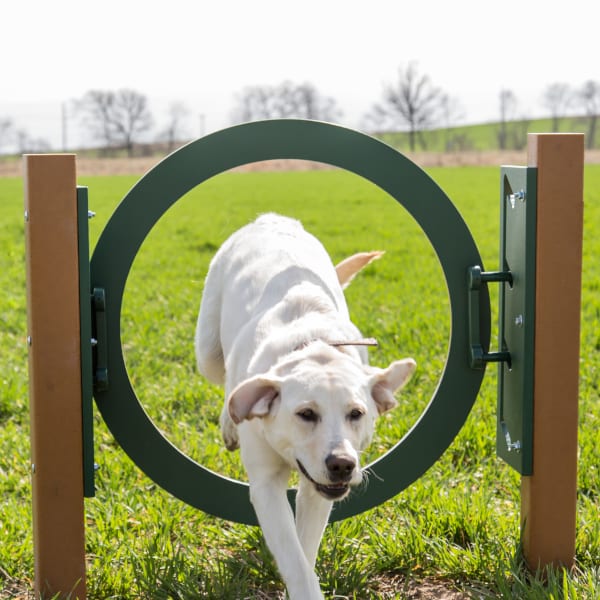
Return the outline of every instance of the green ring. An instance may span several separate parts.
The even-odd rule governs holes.
[[[97,405],[112,434],[132,460],[154,481],[179,499],[210,514],[241,523],[257,524],[246,484],[214,473],[183,454],[162,435],[142,407],[129,380],[122,351],[120,326],[122,299],[128,275],[136,255],[150,230],[169,207],[190,190],[211,177],[237,166],[269,159],[301,159],[321,162],[342,168],[371,181],[392,196],[412,215],[428,237],[438,256],[447,282],[451,309],[451,337],[445,369],[432,399],[412,429],[388,452],[370,465],[378,475],[333,509],[331,520],[339,520],[374,507],[395,495],[416,480],[441,456],[464,424],[479,391],[484,371],[470,369],[469,362],[467,267],[482,264],[478,250],[462,217],[447,196],[430,177],[409,159],[383,143],[362,133],[331,124],[299,120],[271,120],[232,127],[196,140],[167,157],[140,179],[120,203],[102,233],[91,259],[91,286],[105,289],[109,385],[106,391],[95,390]],[[483,343],[487,347],[489,341],[490,317],[489,297],[485,294],[481,305]],[[293,502],[295,492],[291,489],[288,495]]]

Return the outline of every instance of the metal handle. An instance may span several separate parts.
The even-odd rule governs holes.
[[[500,271],[486,272],[478,265],[468,268],[468,282],[469,300],[468,304],[469,316],[470,364],[471,368],[476,369],[484,369],[488,362],[507,362],[510,366],[511,358],[509,351],[486,352],[481,341],[480,330],[480,291],[487,282],[507,282],[512,286],[513,279],[511,271]]]

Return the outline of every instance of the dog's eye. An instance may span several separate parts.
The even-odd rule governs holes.
[[[364,415],[363,411],[359,409],[353,409],[348,415],[349,420],[354,421],[361,419]]]
[[[318,421],[319,418],[317,413],[312,409],[308,408],[298,411],[297,415],[303,420],[307,422],[314,422]]]

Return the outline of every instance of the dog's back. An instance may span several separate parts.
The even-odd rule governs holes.
[[[270,213],[261,216],[255,221],[235,232],[221,247],[213,259],[206,279],[196,334],[196,353],[199,369],[208,378],[217,383],[224,383],[225,368],[223,356],[227,356],[243,328],[255,326],[259,317],[278,303],[296,286],[311,288],[328,303],[344,318],[348,318],[347,307],[335,268],[322,244],[304,229],[299,221]]]

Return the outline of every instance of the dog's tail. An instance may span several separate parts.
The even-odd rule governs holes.
[[[342,287],[342,289],[348,286],[357,273],[373,261],[379,259],[384,253],[384,251],[374,251],[370,252],[363,252],[355,254],[345,259],[341,263],[337,264],[335,268],[338,280]]]

